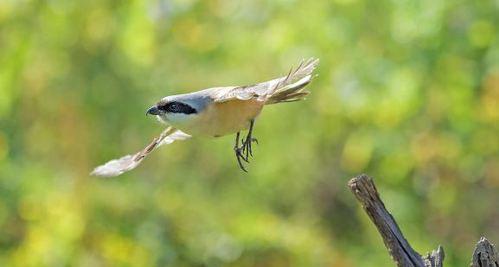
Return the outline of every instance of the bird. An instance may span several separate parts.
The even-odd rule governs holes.
[[[302,100],[311,92],[303,90],[312,80],[314,71],[320,61],[316,57],[301,61],[298,67],[290,70],[287,75],[261,83],[243,86],[236,86],[214,87],[190,93],[166,96],[160,100],[146,111],[146,115],[156,116],[159,121],[167,125],[164,131],[143,149],[137,153],[112,160],[95,168],[90,175],[105,177],[118,176],[137,167],[151,152],[160,146],[196,136],[205,137],[219,137],[235,133],[234,151],[239,168],[243,171],[247,172],[245,165],[253,155],[252,144],[259,142],[253,135],[255,121],[265,106],[280,103],[292,102]],[[247,130],[245,137],[241,139],[241,133]]]

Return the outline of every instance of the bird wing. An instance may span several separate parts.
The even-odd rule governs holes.
[[[190,138],[191,136],[183,132],[172,127],[168,127],[157,137],[153,139],[153,141],[142,150],[133,155],[127,155],[120,158],[112,160],[102,165],[95,168],[91,173],[91,175],[103,177],[112,177],[120,175],[137,167],[145,157],[146,157],[156,148],[162,145],[166,144],[170,144],[178,140],[184,140]]]
[[[257,99],[261,101],[267,100],[275,92],[281,88],[288,86],[303,79],[310,79],[313,71],[317,65],[319,60],[314,58],[310,58],[306,60],[303,60],[295,70],[291,69],[288,75],[268,81],[252,85],[246,86],[224,87],[212,91],[211,96],[215,102],[224,102],[235,99],[242,100]]]

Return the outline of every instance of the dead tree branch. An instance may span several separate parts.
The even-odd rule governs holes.
[[[380,198],[374,183],[371,178],[366,175],[359,175],[349,181],[348,185],[353,193],[361,204],[365,211],[376,226],[392,258],[399,267],[443,267],[444,253],[443,248],[440,246],[435,250],[423,257],[412,248],[405,238],[391,214],[386,209],[384,204]]]

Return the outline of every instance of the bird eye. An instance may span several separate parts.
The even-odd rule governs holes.
[[[173,102],[175,103],[171,103],[168,107],[168,111],[171,112],[178,112],[180,108],[180,107],[177,103]]]

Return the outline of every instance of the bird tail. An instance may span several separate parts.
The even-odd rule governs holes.
[[[272,104],[286,102],[292,102],[301,100],[311,92],[303,90],[305,86],[311,82],[313,76],[312,74],[319,62],[319,59],[309,58],[308,60],[302,61],[298,67],[295,70],[291,69],[287,76],[276,79],[270,82],[275,82],[274,90],[271,92],[270,97],[266,99],[266,104]]]

